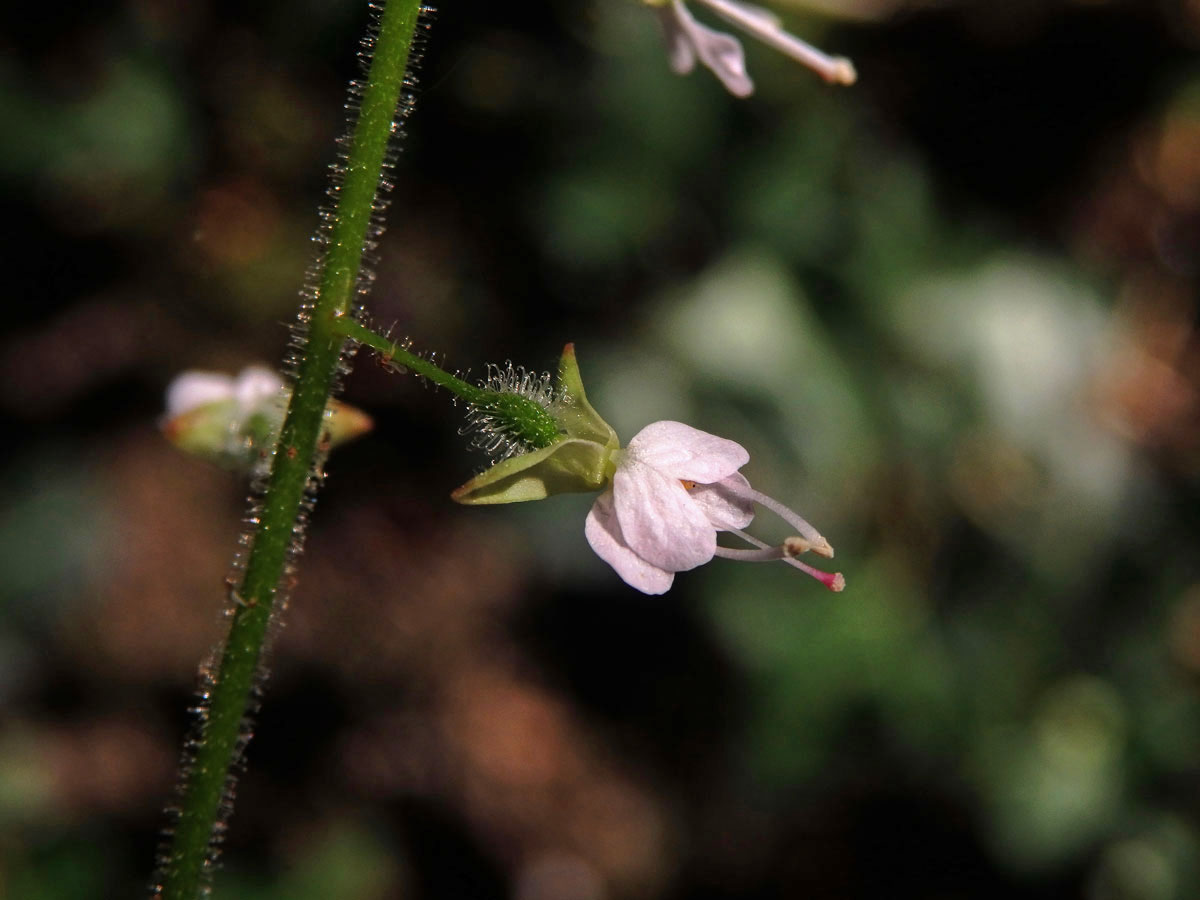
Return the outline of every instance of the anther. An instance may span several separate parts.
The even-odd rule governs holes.
[[[834,557],[834,549],[824,537],[820,537],[819,541],[811,545],[812,551],[818,555],[830,559]]]
[[[815,552],[819,552],[818,546],[809,544],[806,539],[795,536],[787,538],[780,547],[771,547],[759,539],[739,529],[728,528],[723,529],[757,547],[758,551],[739,551],[718,547],[716,556],[744,561],[766,561],[776,559],[799,569],[812,577],[834,592],[841,592],[845,587],[845,579],[841,573],[830,573],[819,570],[795,558],[800,553],[806,552],[804,548],[806,544]],[[822,537],[823,549],[828,550],[828,555],[832,555],[832,549]]]
[[[793,558],[814,549],[812,543],[799,536],[792,536],[785,539],[782,546],[785,557]]]

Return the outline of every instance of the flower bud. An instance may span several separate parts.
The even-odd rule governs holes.
[[[267,469],[286,411],[290,390],[280,375],[264,366],[249,366],[236,376],[195,370],[182,373],[173,380],[166,394],[167,411],[161,425],[164,435],[180,449],[231,470],[261,474]],[[370,417],[355,407],[333,400],[326,408],[323,441],[331,448],[369,431],[374,426]]]

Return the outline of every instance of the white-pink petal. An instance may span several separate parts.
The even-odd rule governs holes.
[[[690,498],[702,511],[712,525],[718,530],[745,529],[753,519],[755,514],[753,501],[748,495],[752,489],[747,479],[736,472],[718,482],[711,484],[697,484],[687,492]]]
[[[693,481],[706,484],[716,482],[731,475],[748,462],[749,455],[745,448],[734,441],[708,433],[679,422],[659,421],[646,426],[630,441],[625,458],[643,463],[670,478]]]
[[[647,594],[663,594],[672,586],[674,574],[651,564],[632,550],[626,542],[613,508],[613,490],[610,486],[594,503],[585,520],[585,535],[594,552],[612,567],[627,584]]]
[[[248,366],[239,373],[234,388],[234,393],[240,410],[247,414],[260,411],[264,403],[272,401],[278,397],[284,385],[282,377],[276,372],[263,366]]]
[[[656,567],[675,572],[691,569],[710,561],[716,551],[716,531],[700,507],[692,501],[681,481],[627,455],[618,466],[613,479],[614,509],[627,545],[642,558]]]
[[[667,34],[673,70],[682,73],[690,72],[695,56],[714,73],[730,93],[739,97],[749,96],[753,91],[753,83],[746,72],[743,48],[739,40],[733,36],[707,27],[694,18],[681,0],[671,0],[669,11],[665,7],[661,19]],[[682,41],[690,45],[686,53],[679,48]]]
[[[675,11],[672,7],[665,5],[659,8],[659,17],[667,46],[670,65],[673,72],[682,75],[690,73],[695,65],[696,57],[691,38],[680,25]]]
[[[213,402],[230,399],[234,392],[234,379],[227,374],[201,371],[187,371],[174,378],[168,387],[166,397],[167,417],[173,417]]]
[[[832,557],[832,548],[810,524],[778,502],[755,490],[737,470],[748,461],[748,452],[737,443],[670,420],[648,425],[631,440],[626,450],[613,454],[616,465],[611,487],[595,502],[585,524],[585,534],[596,553],[609,563],[628,584],[646,593],[662,593],[671,586],[675,572],[690,570],[711,560],[718,552],[725,557],[750,561],[781,560],[808,573],[836,592],[845,584],[840,574],[821,572],[792,557],[807,550]],[[772,548],[743,530],[754,518],[757,503],[775,512],[800,532],[801,537]],[[717,547],[717,531],[727,531],[760,549],[753,551]]]

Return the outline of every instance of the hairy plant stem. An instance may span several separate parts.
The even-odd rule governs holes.
[[[232,806],[233,773],[251,733],[246,714],[252,711],[263,651],[278,589],[298,540],[305,496],[323,457],[319,447],[325,406],[335,386],[345,340],[334,322],[351,314],[365,283],[360,277],[365,244],[376,236],[377,196],[386,162],[421,6],[420,0],[389,0],[378,16],[369,69],[348,143],[340,183],[333,193],[336,203],[316,277],[303,354],[240,584],[233,593],[232,621],[217,668],[202,700],[198,735],[186,756],[182,793],[169,844],[162,857],[153,893],[167,900],[188,900],[209,895],[219,837]]]
[[[467,403],[477,413],[486,415],[493,424],[488,428],[497,427],[527,450],[547,447],[563,437],[559,423],[545,406],[521,391],[521,386],[511,384],[500,390],[475,386],[447,372],[429,360],[410,351],[407,344],[398,344],[347,315],[335,320],[334,327],[341,335],[377,351],[385,363],[413,373],[446,389]]]
[[[485,404],[492,393],[462,380],[447,372],[428,360],[407,350],[405,346],[394,342],[350,317],[339,317],[334,323],[335,330],[342,335],[377,351],[385,362],[393,363],[442,387],[469,403]]]

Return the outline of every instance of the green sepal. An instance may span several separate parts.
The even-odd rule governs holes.
[[[239,410],[236,401],[231,398],[210,402],[185,411],[163,422],[162,429],[165,436],[179,449],[224,468],[236,471],[248,471],[261,459],[268,455],[281,425],[284,411],[282,405],[264,404],[264,411],[245,417]]]
[[[563,430],[569,437],[591,441],[611,450],[619,448],[620,444],[616,432],[594,409],[587,400],[576,358],[573,342],[565,345],[560,362],[558,376],[558,385],[562,398],[561,407],[555,411],[555,416]]]
[[[554,494],[599,491],[606,487],[614,472],[613,453],[621,448],[616,432],[600,417],[587,400],[572,344],[566,344],[561,358],[557,384],[559,396],[553,415],[564,437],[549,446],[503,460],[454,491],[451,496],[456,502],[475,505],[510,503],[544,499]]]
[[[266,464],[277,440],[285,413],[287,396],[283,396],[277,400],[264,403],[260,409],[249,415],[241,413],[234,399],[218,400],[190,409],[164,421],[161,426],[165,436],[179,449],[229,470],[244,472],[256,471]],[[331,449],[371,430],[374,423],[365,412],[341,401],[331,400],[326,408],[321,441],[325,449]]]
[[[325,409],[322,441],[327,440],[330,450],[369,432],[374,428],[374,422],[370,415],[356,407],[332,398]]]
[[[590,440],[568,438],[548,447],[501,461],[454,491],[451,496],[456,502],[473,505],[500,504],[544,499],[552,494],[597,491],[605,487],[612,473],[611,457],[612,449]]]

